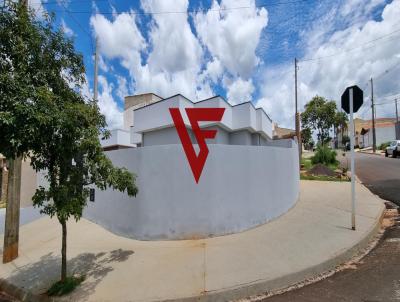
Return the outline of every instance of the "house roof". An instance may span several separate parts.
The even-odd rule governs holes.
[[[151,106],[153,105],[167,100],[178,96],[182,97],[187,100],[194,104],[196,104],[213,99],[218,98],[222,99],[223,100],[231,107],[239,106],[245,104],[251,104],[251,105],[254,109],[263,111],[263,112],[272,123],[272,120],[262,107],[255,107],[255,105],[250,101],[246,101],[238,104],[232,105],[222,96],[221,95],[217,95],[195,102],[194,102],[185,96],[181,94],[176,94],[166,98],[162,98],[161,100],[148,104],[140,108],[134,110],[139,110],[146,107]],[[152,95],[156,95],[157,96],[158,95],[154,94]]]
[[[169,112],[168,108],[196,108],[216,107],[225,108],[225,114],[220,122],[203,122],[201,127],[218,125],[228,131],[236,131],[246,129],[252,132],[257,132],[272,138],[272,122],[270,118],[262,108],[256,108],[252,102],[246,102],[235,105],[231,105],[222,96],[217,96],[196,102],[192,101],[181,94],[177,94],[168,98],[163,99],[146,105],[133,111],[134,115],[134,124],[133,128],[135,133],[142,133],[159,129],[173,126],[173,122]],[[188,119],[184,114],[183,119],[186,126],[191,127]]]

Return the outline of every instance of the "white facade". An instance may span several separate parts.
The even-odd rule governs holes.
[[[131,141],[131,132],[123,129],[114,129],[110,131],[110,135],[111,134],[109,138],[104,140],[100,140],[100,142],[103,148],[113,148],[122,147],[129,148],[136,147],[136,145],[132,144]]]
[[[194,103],[180,94],[172,97],[139,105],[138,99],[133,98],[127,108],[129,113],[133,106],[140,106],[132,111],[133,115],[125,125],[129,130],[115,130],[108,143],[115,144],[125,144],[128,139],[131,145],[139,144],[140,148],[132,148],[117,150],[122,148],[109,148],[107,154],[114,165],[125,168],[137,175],[138,195],[132,199],[125,193],[118,192],[110,188],[104,191],[95,188],[95,203],[90,203],[84,213],[85,217],[120,235],[143,240],[170,240],[212,237],[239,232],[267,222],[283,214],[296,204],[299,192],[299,163],[297,140],[273,140],[273,125],[271,120],[262,109],[256,109],[251,102],[232,106],[219,96]],[[170,114],[169,108],[179,108],[192,143],[197,144],[184,108],[226,108],[221,122],[200,122],[200,128],[218,129],[216,138],[206,140],[209,153],[199,180],[195,179]],[[138,98],[155,99],[146,95]]]
[[[182,146],[178,144],[148,146],[107,152],[114,165],[126,168],[137,175],[138,195],[134,198],[110,188],[104,191],[96,189],[94,203],[88,203],[83,216],[119,235],[142,240],[168,240],[205,238],[240,232],[267,222],[287,212],[297,202],[299,191],[298,147],[295,140],[285,140],[271,141],[269,146],[238,146],[218,144],[208,145],[210,151],[199,182],[195,182]]]
[[[393,126],[377,127],[375,128],[376,140],[376,145],[378,146],[384,143],[392,141],[396,139],[396,133],[395,124],[391,125]],[[368,129],[366,133],[363,135],[359,134],[359,143],[363,148],[370,147],[373,145],[373,138],[372,129]]]
[[[217,139],[210,143],[231,144],[230,136],[233,137],[232,141],[239,142],[235,144],[256,144],[255,142],[266,141],[272,139],[273,133],[273,123],[263,109],[259,108],[256,109],[251,102],[244,103],[233,106],[228,103],[222,98],[218,96],[194,103],[188,99],[181,95],[177,95],[134,110],[134,118],[135,124],[131,129],[136,134],[133,138],[132,143],[146,146],[146,136],[151,137],[151,145],[157,144],[156,136],[159,136],[160,144],[168,144],[167,136],[169,136],[170,143],[176,143],[177,135],[175,130],[165,130],[174,128],[173,121],[169,111],[170,108],[179,108],[181,112],[183,120],[189,130],[191,126],[184,108],[203,108],[207,107],[218,108],[226,108],[221,122],[202,122],[200,128],[218,127]],[[238,133],[242,133],[243,139],[238,141]],[[249,137],[251,143],[247,143],[243,135]],[[254,139],[255,134],[258,138]]]

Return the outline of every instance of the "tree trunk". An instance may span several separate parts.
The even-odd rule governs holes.
[[[20,205],[21,174],[22,156],[20,156],[14,159],[9,159],[9,166],[7,196],[7,201],[5,217],[4,239],[3,258],[3,263],[7,263],[17,258],[18,256],[19,234]]]
[[[63,282],[66,280],[67,274],[67,254],[66,256],[67,248],[67,230],[66,221],[64,220],[60,222],[62,226],[62,248],[61,252],[62,256],[61,278],[61,282]]]

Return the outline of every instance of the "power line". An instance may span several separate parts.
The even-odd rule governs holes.
[[[330,55],[313,58],[306,59],[300,60],[300,62],[304,62],[315,61],[324,59],[336,56],[337,55],[350,52],[361,48],[366,45],[377,41],[385,38],[394,34],[399,33],[400,33],[400,29],[395,30],[385,35],[381,36],[377,38],[364,43],[362,45],[349,49],[344,50],[340,52],[335,53]]]
[[[380,78],[380,77],[384,76],[388,74],[394,70],[395,70],[397,66],[400,66],[400,60],[398,63],[387,69],[376,77],[374,78],[375,80]]]
[[[64,9],[64,10],[71,18],[81,29],[81,30],[89,36],[90,45],[92,50],[92,54],[94,51],[92,36],[89,31],[86,30],[81,24],[71,13],[68,9],[65,4],[65,0],[62,0],[60,3]]]
[[[304,3],[307,0],[293,0],[295,1],[280,2],[264,4],[260,4],[252,6],[227,7],[221,7],[218,9],[200,9],[181,11],[168,11],[150,12],[146,12],[132,11],[128,14],[135,15],[149,15],[172,14],[187,14],[203,12],[220,12],[225,11],[236,10],[256,8],[267,8],[273,6],[285,5],[286,4]],[[92,14],[92,11],[70,11],[71,14]],[[103,11],[99,11],[94,13],[96,14],[111,15],[115,12]],[[43,2],[43,4],[58,4],[58,1],[46,1],[48,2]],[[84,2],[91,2],[91,0],[84,0],[80,1],[71,1],[72,3],[77,2],[81,3]],[[55,10],[52,12],[60,12]],[[105,2],[106,0],[100,0]]]

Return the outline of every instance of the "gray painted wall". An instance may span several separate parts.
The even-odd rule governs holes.
[[[251,134],[249,131],[245,130],[241,130],[239,131],[238,131],[230,133],[230,144],[233,145],[251,145],[252,143],[252,139]]]
[[[233,132],[229,132],[223,128],[219,126],[215,125],[215,126],[206,127],[201,129],[217,129],[217,134],[215,139],[208,139],[206,143],[211,144],[239,145],[255,145],[253,146],[263,145],[268,141],[258,133],[252,133],[247,130],[241,130]],[[175,127],[170,127],[166,128],[159,129],[143,133],[143,146],[167,145],[170,144],[179,144],[181,143]],[[192,141],[192,143],[197,143],[195,139],[192,131],[188,127],[188,131]]]
[[[267,146],[269,147],[218,145],[208,145],[210,152],[198,184],[196,184],[181,145],[167,145],[118,150],[106,152],[114,164],[137,173],[137,183],[140,191],[136,198],[130,198],[125,194],[109,189],[105,191],[96,190],[96,201],[88,206],[84,212],[85,217],[120,235],[143,240],[181,239],[202,238],[239,232],[264,223],[283,214],[296,203],[299,191],[299,181],[297,143],[290,143],[289,147]]]
[[[143,133],[143,140],[142,142],[143,146],[163,145],[170,144],[180,144],[180,140],[178,135],[177,134],[175,127],[170,127],[168,128],[159,129],[156,131],[152,131]],[[192,133],[190,129],[189,130],[189,134],[192,138]]]

